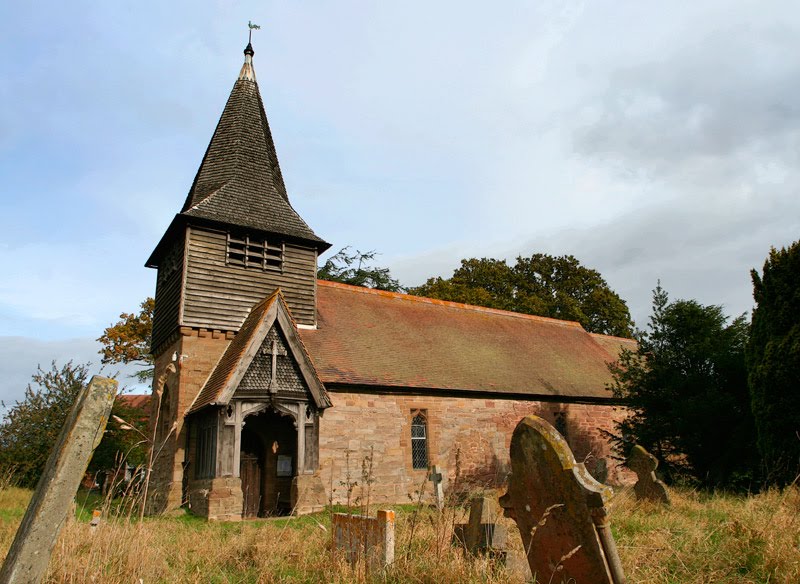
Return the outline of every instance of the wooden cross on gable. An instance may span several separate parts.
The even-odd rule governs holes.
[[[268,387],[269,393],[274,394],[278,392],[277,375],[277,356],[287,356],[287,352],[284,348],[279,348],[277,340],[272,340],[271,345],[271,352],[265,347],[260,351],[265,355],[271,355],[271,373],[269,385]]]

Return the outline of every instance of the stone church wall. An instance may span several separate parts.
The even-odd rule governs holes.
[[[332,487],[334,503],[345,503],[348,467],[352,481],[362,484],[362,460],[372,452],[373,477],[370,498],[374,503],[409,503],[409,495],[414,499],[426,480],[427,470],[413,469],[411,449],[411,411],[423,410],[427,415],[428,463],[444,467],[451,485],[455,479],[457,462],[460,468],[459,485],[465,490],[504,486],[509,469],[509,449],[512,432],[520,419],[529,414],[539,415],[564,433],[578,461],[584,462],[589,470],[612,484],[626,481],[625,471],[610,456],[610,446],[601,431],[614,431],[614,422],[625,417],[625,409],[620,406],[552,403],[528,400],[395,395],[329,391],[334,406],[325,411],[320,425],[320,477],[328,492]],[[360,494],[360,487],[355,487],[354,496]],[[432,487],[428,484],[424,488],[429,494]]]
[[[159,427],[156,436],[156,449],[161,449],[158,457],[154,462],[151,480],[151,492],[148,503],[148,512],[157,513],[174,510],[181,506],[182,492],[183,466],[185,456],[186,432],[183,415],[187,411],[230,341],[233,337],[232,333],[182,327],[178,338],[155,358],[155,380],[159,377],[173,361],[173,354],[178,358],[175,362],[177,373],[167,377],[163,399],[166,401],[158,418]],[[158,401],[154,396],[149,423],[155,423],[158,410]],[[176,426],[170,437],[161,447],[174,421]],[[153,435],[152,425],[149,436]]]

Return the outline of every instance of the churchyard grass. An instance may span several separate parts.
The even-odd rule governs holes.
[[[102,501],[78,497],[77,518],[69,520],[56,546],[47,582],[103,582],[107,584],[139,582],[255,583],[260,582],[364,582],[365,570],[349,565],[330,551],[330,514],[326,512],[302,517],[227,523],[209,523],[189,515],[149,518],[141,522],[127,516],[106,519],[93,531],[89,528],[87,508]],[[620,490],[612,505],[612,526],[629,583],[800,583],[800,489],[793,488],[746,497],[721,494],[710,495],[688,490],[674,490],[671,508],[636,501],[631,490]],[[523,582],[521,575],[509,573],[495,558],[467,556],[442,533],[452,525],[452,519],[443,520],[433,508],[409,505],[394,507],[397,515],[397,546],[395,567],[368,577],[374,582],[480,582],[489,584]],[[6,554],[31,493],[11,486],[0,489],[0,553]],[[514,545],[520,540],[511,523]],[[465,511],[457,520],[467,520]],[[413,524],[414,537],[408,538]]]

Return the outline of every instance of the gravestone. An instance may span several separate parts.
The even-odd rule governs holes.
[[[71,506],[92,454],[102,438],[115,398],[118,386],[117,381],[94,375],[88,384],[80,391],[46,463],[45,468],[0,571],[0,584],[34,584],[42,581],[46,574],[51,553]]]
[[[432,482],[435,505],[440,512],[444,507],[445,500],[444,499],[444,491],[443,484],[446,473],[447,472],[440,468],[436,465],[432,465],[429,475],[429,480]]]
[[[499,506],[495,499],[490,497],[476,497],[471,501],[469,518],[467,524],[455,524],[454,529],[454,540],[463,546],[466,551],[473,554],[484,553],[491,553],[498,556],[504,556],[508,546],[508,531],[506,526],[497,523]]]
[[[394,528],[395,524],[395,513],[391,510],[378,510],[375,517],[337,513],[332,517],[332,525],[334,549],[342,551],[350,564],[354,565],[360,560],[366,561],[369,570],[382,569],[394,562],[395,542]]]
[[[598,482],[602,483],[606,483],[608,479],[608,462],[606,458],[600,458],[595,461],[594,467],[591,474]]]
[[[623,584],[625,580],[608,521],[608,513],[605,506],[612,494],[612,489],[594,480],[582,464],[577,463],[567,443],[555,428],[537,416],[528,416],[519,422],[513,433],[510,450],[512,472],[507,493],[499,500],[507,516],[514,519],[519,529],[531,571],[542,582],[575,582],[581,584]]]
[[[92,514],[92,518],[90,522],[90,532],[94,532],[101,523],[101,510],[95,509]]]
[[[658,465],[658,459],[639,445],[635,445],[630,452],[626,464],[629,468],[637,474],[638,480],[634,487],[634,491],[638,500],[647,500],[666,505],[670,505],[671,503],[668,491],[666,485],[656,477],[655,472]]]

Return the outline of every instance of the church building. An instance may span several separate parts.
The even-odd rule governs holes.
[[[610,380],[607,365],[630,340],[588,333],[576,323],[316,280],[318,256],[331,247],[294,211],[284,182],[253,66],[253,47],[247,44],[244,63],[184,203],[145,265],[157,270],[152,346],[156,366],[151,416],[157,449],[148,502],[150,512],[165,512],[187,505],[193,514],[222,520],[313,511],[348,499],[347,482],[360,481],[363,460],[371,464],[371,502],[402,503],[425,486],[432,464],[443,470],[449,484],[499,486],[507,480],[509,443],[514,426],[524,415],[537,414],[554,424],[591,472],[612,482],[617,471],[604,435],[624,413],[606,387]]]

